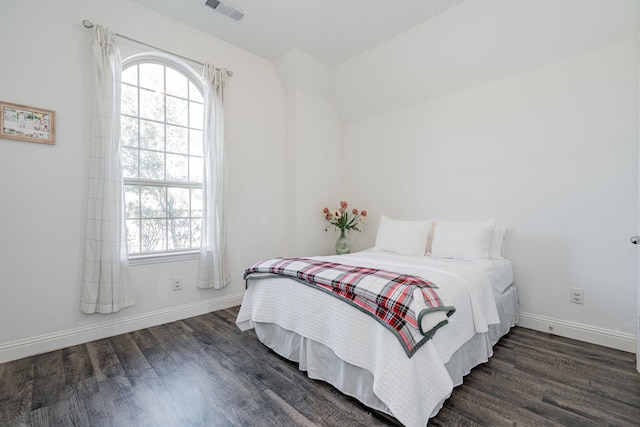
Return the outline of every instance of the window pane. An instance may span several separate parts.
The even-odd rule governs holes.
[[[188,188],[168,188],[167,205],[167,216],[171,218],[182,217],[187,217],[190,215],[189,202],[189,197],[190,193]]]
[[[166,150],[169,152],[179,153],[184,154],[188,154],[188,150],[187,129],[183,127],[179,127],[175,126],[167,125],[167,143]]]
[[[166,181],[180,181],[184,182],[188,181],[188,156],[173,154],[166,154],[167,164]]]
[[[202,157],[193,157],[193,156],[189,158],[190,163],[189,174],[189,182],[203,182],[203,174],[204,170],[203,159]]]
[[[189,139],[190,147],[190,155],[203,156],[203,132],[201,131],[190,129],[190,141]]]
[[[191,220],[191,224],[192,248],[196,248],[200,247],[201,241],[201,219],[197,218],[195,218]]]
[[[203,190],[199,189],[191,189],[191,217],[201,217],[203,212]]]
[[[141,244],[142,252],[146,252],[161,251],[166,249],[166,219],[153,219],[149,220],[141,220]]]
[[[204,108],[203,104],[191,102],[189,104],[190,109],[189,114],[190,119],[189,126],[196,129],[203,129]]]
[[[144,150],[140,150],[140,179],[157,179],[164,180],[164,153],[160,152],[155,152]]]
[[[169,96],[166,96],[166,108],[167,114],[166,119],[167,123],[171,123],[186,126],[188,125],[188,117],[187,110],[188,102],[185,100]]]
[[[138,93],[137,89],[138,88],[123,84],[121,87],[121,114],[124,114],[134,116],[138,116]]]
[[[189,90],[190,100],[202,103],[204,103],[203,95],[202,94],[200,90],[191,82],[189,82]]]
[[[157,64],[139,64],[140,72],[140,87],[146,88],[160,93],[164,92],[164,66]]]
[[[140,89],[140,117],[160,121],[164,121],[164,97],[162,94],[154,92],[148,90]]]
[[[172,95],[183,98],[188,98],[188,79],[183,75],[179,72],[171,68],[167,67],[166,70],[166,92],[168,95]]]
[[[168,250],[185,249],[189,249],[191,240],[190,223],[190,219],[169,219],[169,228],[168,233],[169,237],[168,246]]]
[[[160,151],[164,151],[164,126],[162,123],[158,123],[145,120],[140,120],[140,144],[141,148],[146,148]]]
[[[137,80],[138,74],[137,75],[138,70],[138,66],[131,66],[122,71],[122,82],[130,84],[136,86],[138,85],[138,78]]]
[[[127,245],[129,253],[138,253],[141,251],[140,242],[140,224],[139,220],[126,220],[127,236]]]
[[[136,118],[126,117],[122,117],[121,122],[121,141],[122,145],[134,147],[138,147],[138,121]]]
[[[128,148],[124,147],[121,153],[122,158],[123,176],[126,178],[138,178],[138,155],[139,151],[134,148]]]
[[[166,217],[165,207],[166,205],[166,188],[162,187],[141,186],[141,218],[162,218]]]
[[[127,219],[134,218],[140,218],[140,202],[139,198],[140,192],[140,187],[136,185],[125,185],[125,214]]]

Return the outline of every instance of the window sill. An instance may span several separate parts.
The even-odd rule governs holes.
[[[131,266],[151,264],[172,262],[197,259],[199,258],[199,251],[185,251],[183,252],[167,252],[150,254],[134,255],[129,256],[129,265]]]

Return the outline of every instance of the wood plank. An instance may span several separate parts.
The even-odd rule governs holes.
[[[34,357],[17,360],[5,363],[4,372],[0,382],[0,426],[23,425],[29,425],[31,421],[31,412],[33,385],[34,369]]]
[[[223,414],[224,410],[221,405],[216,405],[216,402],[208,403],[211,398],[215,400],[216,394],[202,385],[203,379],[202,373],[195,370],[189,359],[182,360],[176,344],[172,340],[141,350],[160,379],[162,384],[169,392],[176,403],[175,407],[181,408],[187,416],[191,425],[205,425],[208,419],[213,425],[228,426],[232,425]],[[163,336],[162,332],[157,334]],[[216,411],[216,406],[220,412]],[[216,385],[212,384],[209,388]]]
[[[519,327],[513,330],[511,337],[523,342],[527,339],[534,342],[539,346],[552,351],[560,352],[568,357],[573,355],[580,359],[584,359],[606,361],[608,367],[612,368],[616,367],[625,371],[634,366],[633,358],[629,358],[629,353],[606,347],[562,337],[556,335]]]
[[[104,339],[87,343],[86,346],[96,379],[101,382],[111,378],[119,378],[128,382],[128,379],[121,364],[112,348],[108,339]]]
[[[134,341],[141,352],[160,345],[162,344],[152,335],[148,328],[142,330],[134,331],[129,334],[130,338]]]
[[[184,368],[190,371],[192,380],[197,377],[196,386],[203,396],[208,396],[210,404],[220,413],[224,411],[227,418],[233,425],[248,425],[256,417],[269,420],[279,415],[273,411],[273,406],[268,404],[263,394],[239,381],[236,373],[228,371],[220,362],[217,357],[212,357],[205,352],[200,344],[187,335],[187,330],[183,329],[182,322],[176,322],[151,331],[157,336],[165,339],[171,336],[176,350],[173,354],[180,360]]]
[[[133,386],[139,383],[144,383],[148,381],[154,381],[159,378],[135,342],[129,334],[122,334],[108,339],[110,345],[125,375]]]
[[[67,425],[80,426],[91,425],[89,413],[93,414],[90,407],[91,401],[88,400],[83,396],[79,394],[75,383],[67,384],[66,395],[66,399],[56,404],[53,411],[56,415],[52,418],[56,420],[50,424],[53,425]],[[66,414],[67,418],[62,417]]]
[[[29,425],[32,427],[47,427],[51,425],[48,412],[48,407],[44,406],[44,407],[41,406],[35,410],[31,411],[31,418],[30,416],[31,421]]]
[[[530,425],[553,427],[561,426],[561,424],[531,411],[525,403],[509,401],[506,405],[504,395],[500,393],[493,393],[493,386],[486,389],[470,386],[463,386],[455,389],[450,399],[443,406],[452,410],[468,419],[470,419],[477,423],[482,423],[495,426],[512,425],[518,420],[527,419]],[[437,418],[441,418],[439,412]]]
[[[34,356],[34,373],[32,401],[32,411],[41,407],[52,405],[66,398],[64,391],[65,389],[65,382],[64,369],[61,350]]]
[[[141,427],[150,427],[154,426],[150,415],[146,410],[144,406],[133,392],[131,385],[128,380],[120,376],[107,377],[98,382],[100,393],[103,398],[105,407],[105,412],[111,423],[115,426],[135,425]]]
[[[252,347],[247,349],[240,354],[231,350],[228,345],[223,345],[226,341],[239,334],[239,330],[234,323],[228,323],[232,319],[219,317],[211,313],[182,321],[191,325],[194,330],[202,332],[196,334],[197,338],[205,347],[210,356],[219,360],[222,366],[233,372],[241,383],[246,384],[248,388],[265,389],[270,386],[272,390],[277,390],[281,398],[312,422],[328,425],[337,425],[343,422],[342,417],[343,412],[349,410],[341,404],[344,396],[340,394],[340,399],[334,399],[326,394],[319,394],[315,397],[322,400],[321,411],[317,411],[306,402],[305,398],[308,394],[308,388],[312,385],[305,373],[298,370],[297,365],[272,353],[257,340],[253,331],[249,332],[252,336]],[[372,425],[372,420],[366,418],[363,425]],[[332,392],[336,391],[331,387]],[[264,362],[269,359],[269,363]],[[277,359],[273,360],[274,355]]]
[[[271,390],[267,389],[264,392],[267,397],[274,402],[275,406],[281,409],[292,421],[293,425],[304,427],[320,427],[308,419],[294,408],[291,406],[276,393]]]
[[[94,410],[107,414],[110,423],[115,426],[130,424],[140,426],[152,426],[149,416],[132,390],[132,385],[118,357],[113,348],[109,339],[104,339],[91,342],[86,344],[88,354],[92,364],[98,390],[101,399],[99,403],[103,407],[94,406]]]
[[[94,376],[93,368],[86,345],[77,345],[60,350],[61,353],[64,369],[65,384],[69,385],[85,380]]]
[[[599,427],[600,425],[583,414],[573,412],[569,413],[563,409],[545,404],[543,400],[544,389],[532,376],[526,377],[524,373],[519,372],[515,375],[505,374],[499,377],[494,370],[478,367],[478,372],[473,372],[474,375],[466,379],[465,383],[470,389],[482,391],[496,397],[501,400],[503,405],[508,404],[511,413],[532,421],[534,425],[571,425],[572,423],[587,427],[588,426]]]
[[[629,374],[632,370],[626,372],[608,369],[605,362],[596,362],[589,360],[578,361],[574,360],[567,360],[562,353],[553,352],[541,346],[536,347],[522,344],[510,350],[511,357],[518,357],[517,367],[521,371],[531,373],[540,379],[555,380],[559,383],[571,383],[573,387],[583,391],[592,391],[604,398],[616,400],[633,405],[638,404],[638,396],[640,396],[640,381],[629,381]],[[598,384],[602,387],[594,388],[594,384]]]
[[[428,426],[433,427],[470,427],[477,426],[478,424],[458,413],[454,410],[446,406],[444,406],[439,412],[437,418],[433,418],[429,420]]]
[[[86,414],[88,422],[85,424],[77,424],[80,425],[85,425],[110,427],[113,425],[104,401],[104,396],[101,392],[96,377],[89,378],[73,383],[73,392],[78,401],[82,402],[84,410]]]

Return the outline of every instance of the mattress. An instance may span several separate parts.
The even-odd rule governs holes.
[[[409,359],[394,336],[372,317],[354,309],[337,298],[289,279],[279,278],[249,284],[236,322],[241,329],[255,328],[258,338],[277,353],[300,364],[300,369],[307,371],[310,377],[326,381],[344,393],[356,398],[369,407],[393,416],[407,426],[424,426],[473,366],[489,360],[494,342],[516,323],[517,299],[515,288],[509,287],[495,299],[495,289],[505,285],[495,278],[505,278],[504,270],[510,263],[500,262],[491,267],[486,263],[469,264],[425,257],[410,257],[370,251],[345,256],[320,258],[356,265],[383,267],[388,270],[420,275],[435,283],[457,309],[450,322]]]

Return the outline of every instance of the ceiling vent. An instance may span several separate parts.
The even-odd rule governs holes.
[[[222,14],[236,21],[242,20],[247,14],[235,6],[228,2],[215,0],[206,0],[205,5],[213,9],[217,12]]]

